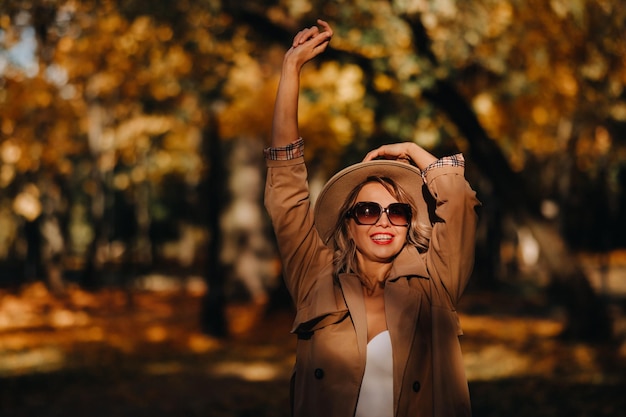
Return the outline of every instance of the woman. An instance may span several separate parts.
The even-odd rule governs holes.
[[[414,143],[400,143],[383,146],[368,153],[363,162],[346,168],[329,180],[320,194],[312,213],[303,156],[303,140],[299,138],[297,119],[300,70],[304,64],[325,50],[333,34],[327,22],[318,19],[318,25],[299,31],[285,55],[275,106],[271,147],[265,150],[268,168],[265,195],[265,204],[273,223],[283,263],[285,280],[297,310],[293,330],[298,338],[295,366],[291,384],[292,415],[317,417],[464,416],[471,415],[468,390],[458,338],[461,333],[455,308],[469,278],[473,264],[477,198],[464,178],[464,163],[461,155],[438,159]]]

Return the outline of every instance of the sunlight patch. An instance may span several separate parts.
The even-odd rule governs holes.
[[[210,372],[212,375],[226,377],[236,377],[248,381],[258,382],[259,381],[268,381],[280,379],[284,376],[284,371],[282,367],[264,362],[223,362],[211,368]]]
[[[148,328],[145,333],[147,340],[151,342],[156,343],[162,342],[166,340],[168,336],[168,332],[166,328],[160,325],[153,325]]]
[[[66,361],[64,353],[58,348],[50,347],[44,347],[42,348],[19,352],[3,352],[0,355],[0,376],[13,376],[41,372],[50,372],[62,369]]]
[[[464,361],[468,380],[472,381],[481,380],[490,380],[528,375],[529,371],[533,368],[531,358],[505,346],[501,345],[493,345],[475,352],[468,352],[464,354]]]
[[[195,353],[205,353],[216,349],[221,346],[220,340],[201,334],[192,334],[189,338],[188,342],[188,346],[191,351]]]

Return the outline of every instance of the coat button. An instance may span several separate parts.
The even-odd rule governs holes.
[[[316,368],[314,372],[314,375],[316,379],[322,379],[324,377],[324,373],[323,369],[319,368]]]
[[[420,391],[421,387],[420,382],[415,380],[412,386],[413,391],[417,393],[418,392]]]

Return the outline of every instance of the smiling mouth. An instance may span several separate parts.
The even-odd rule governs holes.
[[[381,244],[385,244],[389,243],[393,240],[393,236],[388,234],[375,234],[377,235],[372,235],[371,238],[375,243]]]

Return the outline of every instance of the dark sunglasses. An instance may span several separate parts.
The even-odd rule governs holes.
[[[383,212],[386,213],[391,224],[397,226],[408,226],[410,222],[412,214],[411,208],[409,204],[401,203],[391,203],[387,208],[382,208],[381,205],[375,202],[357,202],[346,214],[346,216],[355,220],[358,225],[375,225],[380,218]]]

